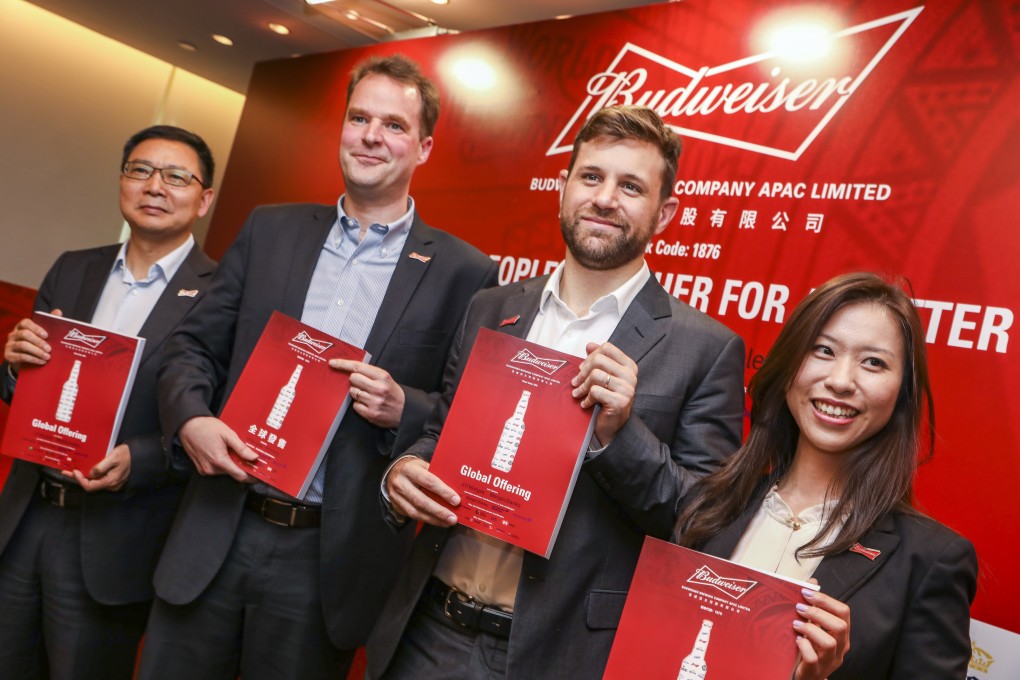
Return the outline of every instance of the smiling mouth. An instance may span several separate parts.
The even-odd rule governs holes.
[[[844,418],[857,416],[860,411],[847,407],[836,406],[818,401],[812,401],[814,408],[827,416]]]

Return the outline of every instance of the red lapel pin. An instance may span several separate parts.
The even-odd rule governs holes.
[[[880,550],[864,547],[859,543],[855,543],[849,550],[852,552],[860,554],[873,561],[881,554]]]
[[[521,318],[519,314],[505,319],[500,322],[499,327],[502,327],[516,324],[519,319]]]

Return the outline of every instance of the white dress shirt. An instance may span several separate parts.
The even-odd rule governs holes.
[[[523,559],[523,549],[459,525],[453,528],[433,573],[446,584],[483,603],[497,606],[508,611],[513,610]],[[542,292],[538,313],[527,335],[527,340],[579,357],[587,356],[585,349],[588,342],[603,344],[608,340],[626,311],[650,276],[647,264],[620,287],[596,301],[585,316],[579,317],[565,304],[559,294],[563,268],[562,262],[550,277]]]

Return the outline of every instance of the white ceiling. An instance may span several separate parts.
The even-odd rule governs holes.
[[[33,4],[193,73],[244,94],[255,62],[370,45],[381,41],[453,31],[465,31],[652,4],[657,0],[450,0],[448,5],[437,5],[427,0],[333,0],[324,5],[312,7],[300,0],[50,0],[29,0]],[[350,20],[346,15],[351,10],[394,29],[392,35],[359,19]],[[266,26],[270,22],[282,23],[292,31],[286,37],[270,32]],[[215,32],[233,39],[233,47],[222,46],[210,38]],[[179,41],[187,41],[199,48],[191,53],[178,46]]]

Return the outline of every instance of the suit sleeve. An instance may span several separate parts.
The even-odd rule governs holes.
[[[670,536],[675,523],[678,503],[698,479],[715,470],[740,446],[743,426],[743,342],[737,335],[729,334],[728,339],[719,346],[706,371],[681,405],[679,416],[671,441],[660,439],[635,412],[606,449],[586,461],[585,468],[605,492],[617,500],[633,521],[646,533],[666,540]],[[639,374],[637,392],[641,394],[641,379]]]
[[[969,540],[954,534],[952,540],[947,542],[922,576],[918,590],[910,599],[888,677],[895,678],[914,677],[918,678],[956,680],[965,677],[971,653],[969,609],[976,592],[978,567],[976,553]]]
[[[190,418],[213,415],[212,406],[219,394],[218,390],[227,377],[246,277],[248,255],[252,236],[252,226],[258,213],[257,209],[249,216],[238,237],[228,250],[217,268],[207,292],[168,340],[159,371],[159,390],[160,420],[166,442],[173,441],[180,427]]]
[[[60,277],[60,273],[67,254],[63,253],[56,261],[46,274],[34,300],[33,311],[52,312],[56,284]],[[0,399],[9,404],[13,398],[16,382],[12,379],[9,364],[5,361],[0,368],[2,372],[0,379]]]
[[[462,342],[464,325],[467,315],[466,310],[460,324],[458,332],[451,346],[441,385],[440,392],[430,392],[420,389],[402,385],[405,395],[405,403],[399,427],[395,433],[391,433],[386,445],[386,451],[391,458],[401,455],[409,449],[425,428],[448,386],[451,393],[441,412],[441,419],[433,429],[434,442],[452,400],[452,387],[459,354],[458,343]],[[493,287],[498,284],[498,267],[496,263],[487,259],[488,265],[484,268],[479,268],[477,280],[473,289],[477,291]]]

